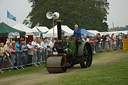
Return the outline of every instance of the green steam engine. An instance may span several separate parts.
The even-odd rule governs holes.
[[[59,73],[66,72],[68,68],[72,68],[75,64],[81,64],[79,65],[83,68],[87,68],[91,66],[92,62],[92,51],[91,47],[89,43],[81,40],[75,40],[72,38],[71,38],[67,40],[61,40],[61,22],[59,19],[57,22],[58,35],[58,39],[55,43],[53,50],[54,50],[53,53],[54,54],[50,54],[47,56],[47,60],[46,67],[48,72],[51,73]]]

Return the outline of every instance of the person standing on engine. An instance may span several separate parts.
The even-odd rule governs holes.
[[[78,27],[78,25],[75,25],[75,29],[73,34],[72,37],[76,37],[76,39],[81,39],[81,31]]]

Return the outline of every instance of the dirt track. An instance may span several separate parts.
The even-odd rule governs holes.
[[[50,81],[53,81],[58,79],[64,76],[72,74],[78,72],[82,70],[86,70],[79,67],[81,66],[77,65],[73,68],[71,69],[67,69],[69,70],[65,73],[55,74],[50,74],[45,70],[46,71],[41,71],[35,74],[26,74],[15,76],[10,77],[6,78],[4,78],[0,79],[0,85],[34,85],[40,83],[40,82],[43,83]],[[117,53],[115,54],[107,53],[107,55],[103,55],[103,56],[98,58],[98,59],[93,60],[92,66],[89,68],[88,67],[88,71],[89,69],[93,69],[95,67],[99,65],[105,64],[111,62],[119,61],[123,56],[124,58],[124,55],[128,55],[128,54],[124,53]]]

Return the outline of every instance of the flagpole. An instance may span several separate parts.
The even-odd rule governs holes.
[[[7,26],[8,24],[8,17],[7,19]]]
[[[113,25],[113,32],[114,30],[114,22],[112,23]]]

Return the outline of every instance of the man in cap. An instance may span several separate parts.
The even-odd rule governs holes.
[[[21,54],[20,59],[22,63],[23,66],[24,64],[24,67],[26,63],[27,64],[28,55],[27,50],[28,52],[28,47],[27,46],[24,39],[23,40],[22,38],[21,43],[19,47],[20,53]]]
[[[15,45],[15,41],[12,41],[12,46],[10,48],[11,59],[11,63],[12,63],[11,65],[12,69],[14,66],[16,55]]]

